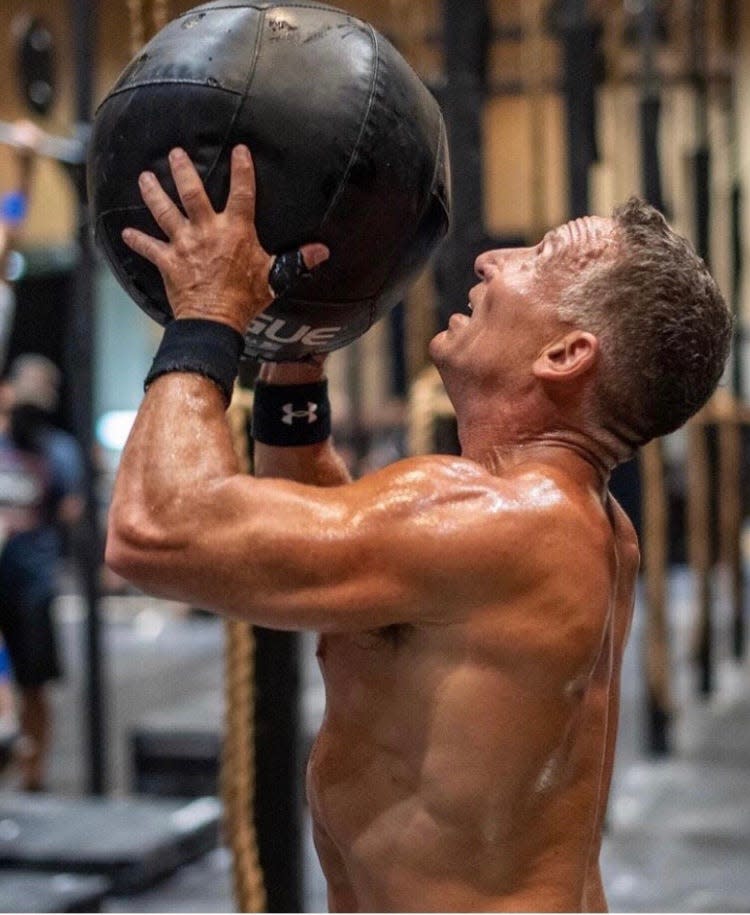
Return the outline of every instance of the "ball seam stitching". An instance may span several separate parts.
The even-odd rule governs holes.
[[[375,63],[370,83],[368,98],[365,114],[361,124],[358,136],[350,155],[348,163],[338,187],[321,220],[321,228],[325,225],[342,194],[361,144],[372,110],[380,64],[377,35],[372,27],[368,24],[367,28],[370,35],[375,58]]]
[[[207,172],[204,182],[209,180],[222,156],[226,153],[227,146],[242,109],[248,97],[255,75],[260,55],[261,40],[266,19],[266,11],[264,8],[261,12],[259,26],[256,33],[252,59],[243,92],[238,94],[240,101],[236,106],[230,123],[227,128],[223,142]]]
[[[101,110],[111,98],[148,86],[176,84],[181,85],[190,84],[217,91],[220,91],[242,97],[242,93],[236,90],[224,86],[211,84],[202,80],[179,78],[158,78],[131,83],[119,89],[114,90],[108,94],[107,98],[103,101],[98,110]]]

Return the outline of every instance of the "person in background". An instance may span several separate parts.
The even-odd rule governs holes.
[[[61,675],[51,611],[54,589],[54,553],[46,519],[51,503],[51,477],[47,463],[41,456],[19,446],[13,438],[12,419],[14,391],[11,384],[5,383],[1,387],[0,438],[0,530],[3,540],[0,555],[0,631],[6,643],[19,698],[18,720],[20,736],[15,745],[15,756],[21,771],[21,787],[25,790],[42,790],[44,767],[51,731],[47,684]]]
[[[0,636],[0,769],[4,769],[11,757],[11,749],[18,734],[18,720],[12,678],[12,668],[9,651],[4,639]],[[0,384],[0,562],[10,526],[6,508],[6,477],[3,471],[3,443],[8,431],[10,410],[10,390],[8,384]],[[0,608],[2,605],[2,598],[0,594]]]
[[[80,520],[84,509],[83,486],[83,462],[79,445],[73,436],[57,426],[55,420],[60,400],[61,372],[51,360],[40,354],[30,353],[19,356],[12,364],[9,376],[13,391],[12,430],[13,439],[19,447],[35,453],[48,463],[51,476],[51,505],[50,520],[61,530],[68,529]]]
[[[6,542],[4,567],[18,584],[15,605],[0,626],[12,625],[6,636],[9,646],[14,635],[13,622],[22,631],[34,631],[36,640],[21,669],[11,653],[22,700],[20,719],[22,733],[18,758],[22,774],[22,787],[29,791],[43,788],[46,758],[51,734],[51,720],[46,683],[59,677],[60,669],[51,610],[57,589],[57,575],[62,554],[63,535],[72,531],[84,511],[82,454],[76,440],[54,423],[58,407],[61,373],[52,361],[39,354],[24,354],[13,362],[9,376],[13,402],[10,416],[11,446],[43,468],[46,484],[36,523]],[[2,573],[0,568],[0,589],[2,585]]]
[[[47,740],[49,719],[42,685],[36,681],[56,676],[59,671],[55,646],[46,612],[32,612],[19,619],[21,592],[30,590],[19,559],[25,539],[33,528],[42,522],[42,505],[48,493],[48,476],[42,460],[19,448],[10,437],[10,414],[13,398],[12,387],[5,382],[0,385],[0,629],[10,632],[8,644],[0,639],[0,741],[3,747],[2,762],[7,762],[5,751],[18,731],[19,723],[16,713],[12,682],[15,673],[20,691],[21,740],[16,744],[23,768],[22,781],[24,787],[40,788],[39,760]],[[29,120],[19,120],[13,127],[14,152],[17,172],[16,187],[0,195],[0,370],[4,372],[15,312],[15,298],[12,282],[15,272],[13,260],[27,216],[37,148],[43,132]],[[42,638],[37,652],[33,645],[40,626]]]
[[[15,742],[18,727],[12,677],[12,672],[9,653],[4,641],[0,638],[0,770],[6,766],[12,755],[12,748]]]

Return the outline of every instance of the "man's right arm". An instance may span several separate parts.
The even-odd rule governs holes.
[[[515,484],[493,477],[473,461],[439,456],[403,461],[347,485],[310,485],[287,479],[258,479],[241,472],[227,418],[224,392],[211,378],[187,369],[166,372],[150,382],[122,455],[111,502],[106,556],[111,567],[146,591],[177,600],[200,604],[257,624],[282,629],[359,632],[401,622],[441,622],[461,618],[527,590],[536,568],[527,561],[519,562],[518,545],[536,536],[547,504],[537,496],[527,505]],[[241,145],[233,151],[231,187],[225,210],[214,211],[197,172],[183,150],[171,152],[172,174],[187,211],[184,216],[149,172],[140,177],[144,200],[168,237],[167,242],[127,229],[124,241],[161,270],[176,319],[201,319],[225,324],[241,333],[271,302],[267,279],[272,259],[259,243],[254,226],[255,181],[250,153]],[[318,481],[342,474],[326,441],[306,461]],[[280,473],[279,461],[260,454],[260,471]],[[288,451],[284,473],[297,472],[303,463]],[[307,252],[316,261],[321,247]]]
[[[311,445],[278,447],[254,442],[254,468],[256,477],[271,477],[290,480],[316,486],[333,486],[346,484],[352,480],[343,459],[337,452],[330,437],[323,442]],[[289,385],[314,383],[325,379],[324,359],[313,362],[278,363],[263,363],[258,378],[268,384]]]

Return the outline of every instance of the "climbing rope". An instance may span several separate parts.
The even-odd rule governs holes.
[[[144,9],[146,0],[126,0],[130,30],[130,52],[133,57],[141,50],[147,39]],[[169,0],[152,0],[151,11],[152,35],[161,30],[169,22]]]
[[[159,31],[166,25],[169,20],[169,11],[168,0],[153,0],[152,17],[154,32],[155,33]]]
[[[236,904],[240,912],[264,912],[266,905],[266,895],[259,857],[254,819],[255,775],[254,680],[255,644],[251,625],[229,619],[225,624],[225,723],[221,775],[221,789],[227,838],[233,854],[233,879]],[[228,414],[235,450],[242,469],[252,472],[247,433],[247,424],[252,402],[251,394],[237,386]]]
[[[130,52],[132,56],[138,52],[145,42],[145,35],[143,11],[143,0],[126,0],[129,19],[130,31]]]

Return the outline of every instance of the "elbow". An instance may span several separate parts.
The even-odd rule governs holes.
[[[107,528],[104,559],[107,566],[118,575],[132,583],[135,570],[135,554],[130,545],[128,537],[121,528],[117,527],[110,521]]]
[[[166,546],[163,533],[147,520],[140,517],[135,512],[124,510],[113,504],[108,520],[105,550],[105,563],[114,572],[141,590],[156,593],[159,589],[159,583],[161,576],[160,568]]]

